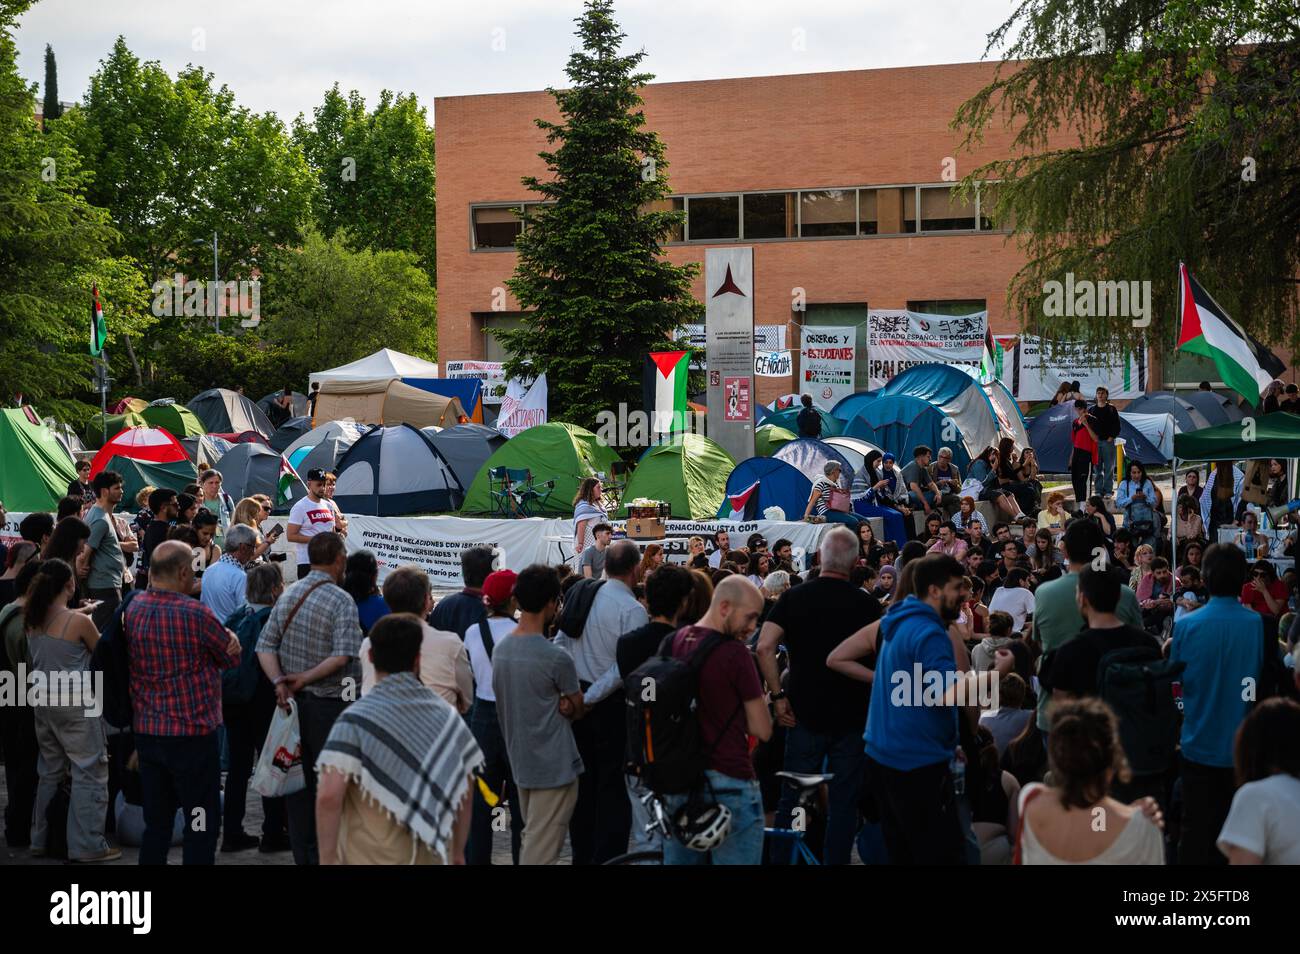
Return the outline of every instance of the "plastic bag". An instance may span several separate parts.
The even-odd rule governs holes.
[[[296,704],[291,698],[288,713],[277,705],[250,785],[256,793],[269,798],[291,795],[304,789],[306,785],[302,761],[300,728]]]

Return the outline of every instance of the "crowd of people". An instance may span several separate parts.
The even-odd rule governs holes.
[[[486,545],[462,552],[463,589],[440,599],[419,567],[381,568],[371,552],[349,552],[329,473],[312,471],[284,527],[297,567],[276,563],[270,499],[231,500],[212,471],[185,492],[142,490],[134,518],[121,513],[122,478],[108,471],[78,482],[55,514],[29,514],[0,574],[0,663],[13,674],[100,673],[104,699],[2,708],[8,845],[82,861],[110,861],[135,844],[142,864],[164,863],[175,845],[185,863],[213,863],[218,852],[291,852],[295,863],[492,863],[495,851],[523,864],[600,864],[631,851],[659,851],[665,864],[782,864],[771,833],[797,831],[823,863],[1089,863],[1300,862],[1300,723],[1295,572],[1276,573],[1277,540],[1259,535],[1258,507],[1241,503],[1230,462],[1188,476],[1177,512],[1178,559],[1171,559],[1156,491],[1140,465],[1072,511],[1058,491],[1044,493],[1032,451],[1006,443],[981,455],[964,480],[947,449],[918,448],[906,468],[879,454],[852,489],[886,514],[845,513],[837,467],[814,485],[806,516],[825,525],[811,554],[759,533],[689,538],[683,563],[661,545],[616,538],[594,477],[578,487],[572,560],[509,571]],[[244,831],[250,784],[277,709],[297,721],[302,787],[262,799],[260,834]],[[689,702],[669,732],[665,712]],[[1222,527],[1238,528],[1232,542],[1213,542]],[[896,539],[883,515],[907,525]],[[807,820],[805,788],[818,788]]]

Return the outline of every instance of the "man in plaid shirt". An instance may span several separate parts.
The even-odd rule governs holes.
[[[238,664],[240,648],[237,636],[225,629],[208,608],[188,595],[194,582],[192,549],[182,541],[167,541],[157,546],[152,555],[148,590],[132,596],[124,612],[123,623],[129,646],[129,675],[135,745],[139,759],[145,827],[139,858],[140,864],[166,864],[178,802],[184,817],[183,864],[214,864],[221,819],[220,796],[220,756],[217,731],[223,720],[221,672]]]
[[[347,705],[358,698],[361,678],[359,656],[362,634],[355,600],[340,587],[346,564],[346,552],[341,535],[327,531],[313,535],[308,545],[309,573],[286,589],[272,610],[256,646],[260,665],[275,687],[278,703],[286,709],[293,698],[298,710],[305,789],[286,798],[290,840],[296,864],[319,864],[315,824],[316,775],[315,764],[336,719]]]

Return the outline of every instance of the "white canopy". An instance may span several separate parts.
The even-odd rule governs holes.
[[[395,378],[411,377],[420,378],[431,378],[439,376],[438,364],[386,348],[366,357],[342,366],[325,371],[311,374],[309,378],[311,383],[330,381],[337,382],[373,382],[382,383]]]

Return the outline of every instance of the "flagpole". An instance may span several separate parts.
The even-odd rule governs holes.
[[[100,357],[100,372],[99,387],[101,399],[101,410],[102,446],[107,443],[106,402],[108,369],[105,351],[101,350]]]

